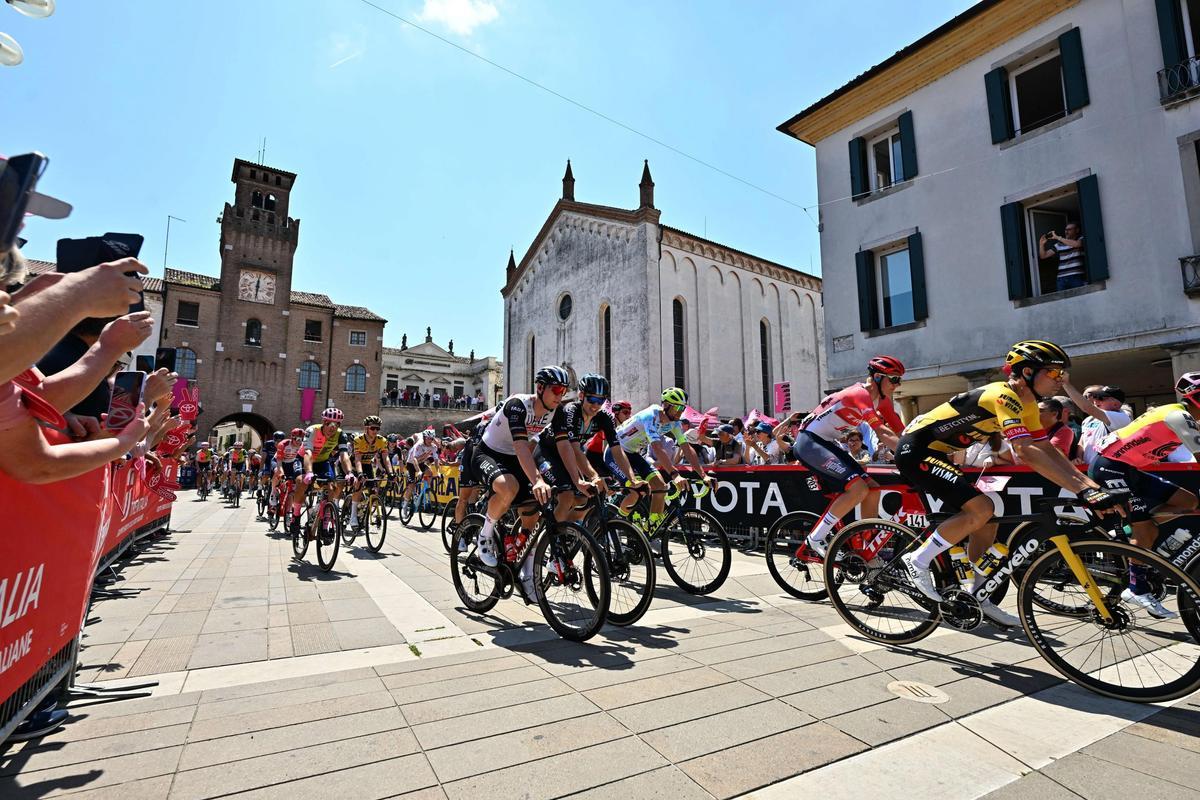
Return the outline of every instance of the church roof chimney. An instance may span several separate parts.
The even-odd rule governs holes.
[[[639,208],[654,208],[654,183],[651,177],[648,165],[648,160],[644,160],[644,167],[641,181],[639,185],[640,195]]]
[[[574,188],[575,180],[572,172],[570,159],[568,159],[565,173],[562,180],[563,184],[562,200],[575,201]]]

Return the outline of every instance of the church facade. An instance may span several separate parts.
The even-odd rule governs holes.
[[[510,253],[503,295],[505,307],[505,384],[510,392],[531,391],[534,371],[545,364],[560,364],[576,375],[595,371],[609,376],[615,399],[629,400],[636,408],[658,401],[663,386],[679,385],[688,391],[694,408],[720,407],[723,415],[743,415],[753,409],[777,414],[774,386],[790,381],[792,409],[807,410],[819,401],[824,377],[822,286],[819,278],[662,224],[654,199],[654,186],[647,163],[643,168],[638,207],[630,210],[575,201],[572,168],[568,161],[562,195],[520,262]]]

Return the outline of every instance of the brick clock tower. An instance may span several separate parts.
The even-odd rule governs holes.
[[[316,419],[327,404],[341,407],[352,424],[378,410],[383,332],[386,320],[366,308],[336,304],[328,295],[294,290],[292,285],[300,222],[288,214],[295,174],[237,158],[230,178],[235,185],[234,202],[225,204],[220,219],[220,273],[217,277],[167,268],[164,279],[164,315],[161,344],[176,347],[179,372],[199,386],[204,412],[200,430],[230,421],[255,429],[261,437]],[[311,395],[313,410],[307,409],[303,397]]]

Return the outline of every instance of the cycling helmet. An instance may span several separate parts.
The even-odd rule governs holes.
[[[676,387],[671,387],[666,389],[662,392],[661,399],[664,404],[671,404],[685,406],[688,401],[688,395],[683,389]]]
[[[566,370],[558,366],[547,366],[538,370],[535,376],[535,384],[540,385],[555,385],[568,386],[570,383],[570,378]]]
[[[210,448],[211,444],[207,441],[202,441],[198,446],[203,449],[204,448]]]
[[[392,434],[388,434],[386,438],[388,442],[392,443],[396,442],[398,438],[399,438],[397,434],[393,433]]]
[[[291,437],[293,438],[303,436],[305,432],[303,428],[296,427],[291,430]]]
[[[363,419],[362,423],[364,428],[371,427],[382,427],[382,422],[379,416],[373,415],[369,415]]]
[[[240,449],[244,448],[244,443],[241,441],[235,441],[232,445],[234,449]]]
[[[581,394],[594,395],[607,397],[609,393],[609,382],[604,376],[594,373],[589,373],[581,377],[577,387]]]
[[[1182,374],[1176,384],[1175,389],[1178,394],[1184,399],[1196,405],[1200,406],[1200,372],[1190,372]]]
[[[870,375],[880,374],[897,377],[902,376],[905,372],[904,366],[896,357],[885,355],[881,355],[873,358],[868,362],[868,371]]]
[[[1008,352],[1005,359],[1005,364],[1011,372],[1027,366],[1038,368],[1046,368],[1050,367],[1067,368],[1072,364],[1066,352],[1059,346],[1050,342],[1042,340],[1024,340],[1013,345]]]
[[[335,422],[339,423],[343,421],[344,415],[342,411],[335,407],[328,407],[322,413],[322,420],[328,422]]]
[[[280,441],[288,437],[283,431],[278,430],[273,433],[272,438],[275,441]]]
[[[630,412],[632,411],[632,404],[628,401],[619,401],[612,404],[612,410],[614,413],[623,411]]]
[[[426,440],[436,440],[437,436],[436,432],[432,429],[426,429],[421,432],[422,437]]]

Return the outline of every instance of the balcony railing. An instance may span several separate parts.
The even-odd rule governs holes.
[[[1200,58],[1194,57],[1183,62],[1160,70],[1157,74],[1160,91],[1160,99],[1163,104],[1172,104],[1188,98],[1200,92]]]
[[[1191,256],[1180,258],[1181,269],[1185,294],[1189,296],[1200,296],[1200,255]]]

